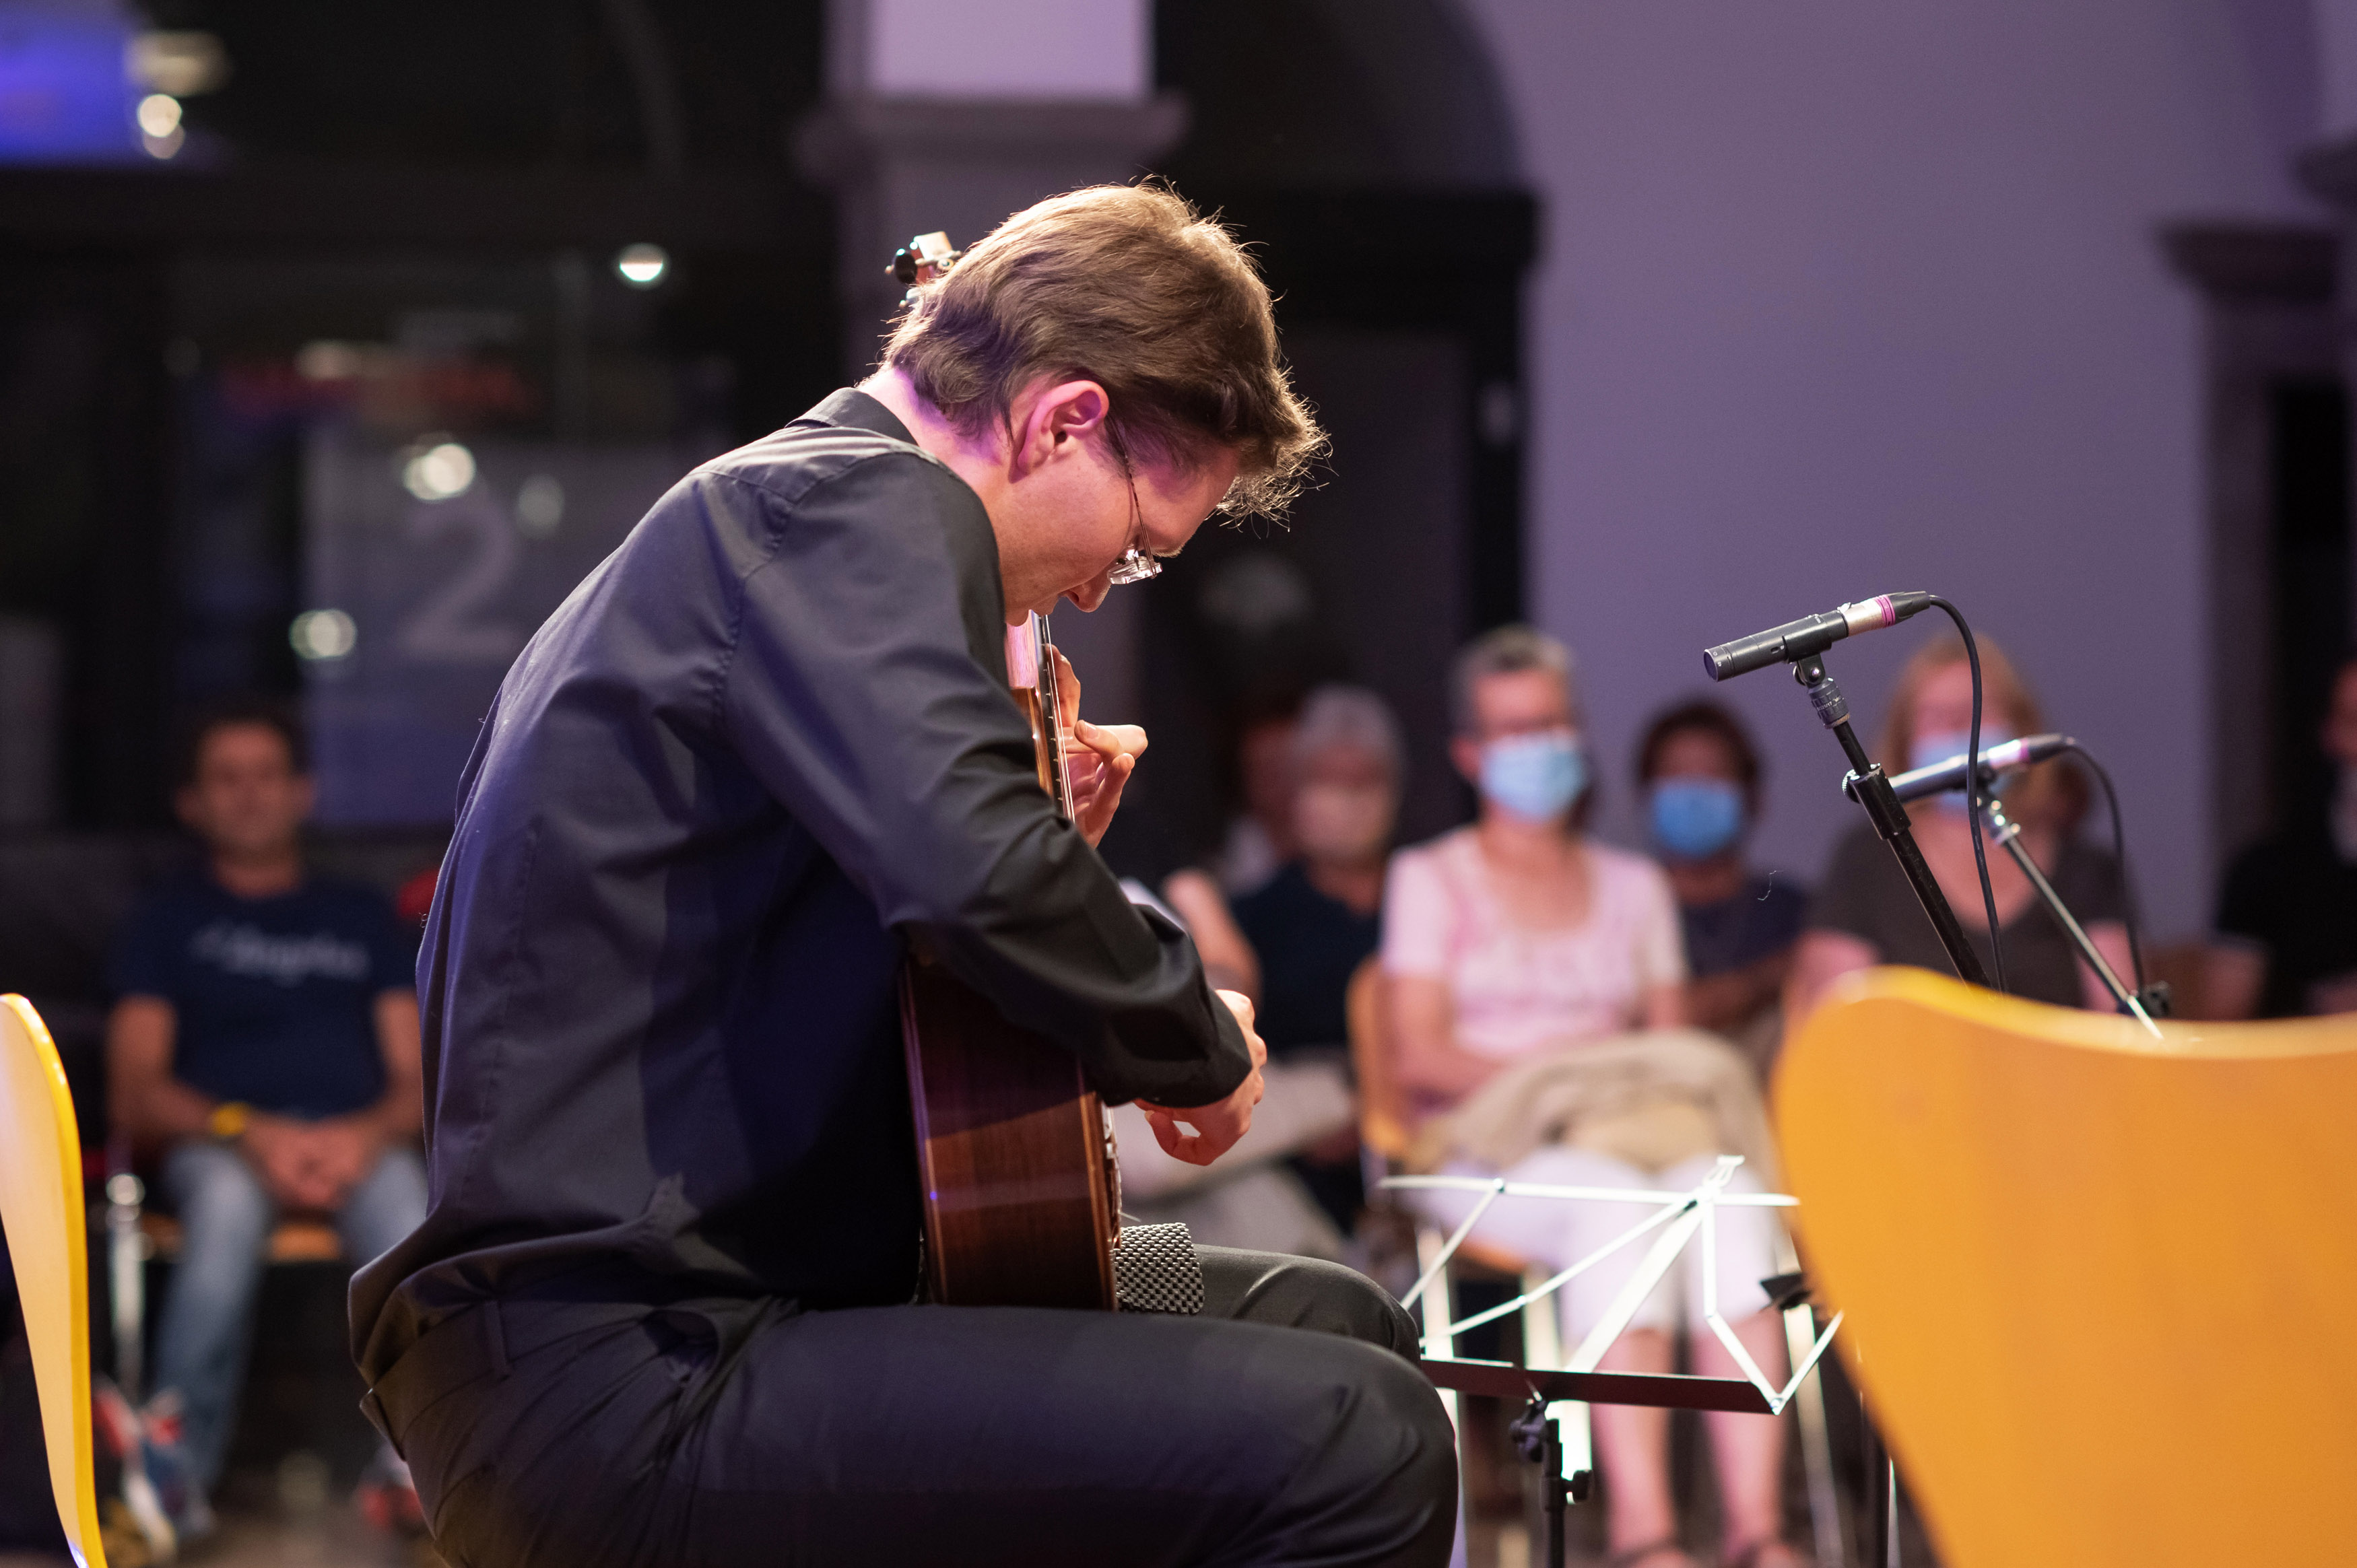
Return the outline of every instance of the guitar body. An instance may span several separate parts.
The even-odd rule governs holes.
[[[1116,1302],[1112,1254],[1119,1237],[1118,1179],[1103,1107],[1083,1081],[1077,1058],[1052,1041],[1009,1023],[993,1004],[933,963],[912,958],[904,968],[901,988],[903,1036],[922,1183],[931,1299],[947,1305],[1114,1309]],[[1063,770],[1054,660],[1044,621],[1035,617],[1029,626],[1009,628],[1010,680],[1031,721],[1043,786],[1069,821],[1071,798]]]

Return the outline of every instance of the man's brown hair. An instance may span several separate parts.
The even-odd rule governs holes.
[[[1014,397],[1040,376],[1094,380],[1110,397],[1109,431],[1119,454],[1194,469],[1214,446],[1237,452],[1242,467],[1222,507],[1231,514],[1280,514],[1327,440],[1293,389],[1278,345],[1269,293],[1252,259],[1229,231],[1159,184],[1091,187],[1046,199],[1014,215],[965,253],[944,280],[920,286],[895,325],[883,362],[906,373],[913,388],[969,437],[992,421],[1008,426]]]

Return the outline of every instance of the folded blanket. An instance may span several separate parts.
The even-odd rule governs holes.
[[[1537,1148],[1556,1143],[1598,1150],[1647,1169],[1662,1169],[1701,1153],[1739,1154],[1763,1188],[1775,1191],[1779,1178],[1773,1143],[1752,1068],[1738,1051],[1715,1034],[1683,1028],[1634,1033],[1572,1046],[1531,1058],[1499,1074],[1451,1112],[1433,1119],[1419,1131],[1413,1165],[1430,1170],[1451,1159],[1469,1160],[1494,1170],[1509,1169]]]

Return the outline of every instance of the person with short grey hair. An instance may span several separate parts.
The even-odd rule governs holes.
[[[1341,1258],[1363,1200],[1349,1073],[1345,996],[1352,974],[1378,946],[1383,875],[1406,766],[1400,726],[1383,698],[1366,687],[1329,683],[1308,694],[1294,726],[1286,757],[1296,782],[1287,837],[1297,852],[1261,886],[1233,903],[1234,920],[1258,958],[1261,989],[1256,1023],[1272,1053],[1257,1121],[1224,1174],[1187,1168],[1122,1142],[1125,1183],[1139,1195],[1131,1207],[1157,1219],[1183,1219],[1200,1241]]]
[[[1452,734],[1462,736],[1477,733],[1480,724],[1475,692],[1481,682],[1490,677],[1535,671],[1549,672],[1560,679],[1569,718],[1577,725],[1583,716],[1577,662],[1571,650],[1563,641],[1527,625],[1516,623],[1500,627],[1480,635],[1460,650],[1452,662],[1449,696]]]

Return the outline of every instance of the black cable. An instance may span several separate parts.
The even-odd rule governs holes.
[[[1983,694],[1982,673],[1976,645],[1966,619],[1953,604],[1940,596],[1931,595],[1928,602],[1944,611],[1955,625],[1967,654],[1972,682],[1972,712],[1967,750],[1968,799],[1972,838],[1989,937],[1996,990],[2007,991],[1998,918],[1984,840],[1982,809],[1986,800],[1985,776],[1979,763]]]
[[[2140,997],[2147,987],[2136,901],[2126,853],[2124,825],[2115,789],[2108,772],[2089,750],[2073,739],[2067,748],[2095,775],[2104,792],[2113,833],[2115,863],[2120,875],[2125,913],[2124,918],[2135,976],[2135,987]]]

